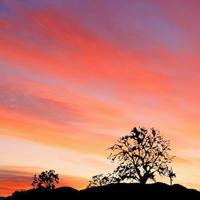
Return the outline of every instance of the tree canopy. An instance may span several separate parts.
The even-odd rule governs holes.
[[[128,181],[134,180],[138,181],[144,184],[150,179],[155,180],[155,174],[163,175],[167,175],[169,170],[168,165],[172,162],[173,157],[169,155],[170,147],[169,141],[164,139],[156,129],[152,128],[149,130],[140,127],[138,128],[134,127],[131,131],[129,135],[122,136],[111,148],[110,146],[111,153],[108,158],[113,161],[117,161],[119,164],[115,171],[122,181],[127,179]]]
[[[52,170],[48,170],[50,171],[46,171],[40,172],[42,173],[37,176],[38,175],[34,175],[32,183],[33,188],[38,189],[38,188],[55,189],[57,183],[58,185],[59,181],[59,175],[54,172],[56,171]]]
[[[169,166],[172,161],[174,157],[170,155],[170,142],[164,139],[160,134],[160,132],[153,128],[149,129],[144,128],[140,127],[134,127],[129,134],[122,137],[112,146],[109,149],[111,152],[108,158],[113,162],[117,162],[117,166],[112,173],[110,173],[108,177],[107,175],[101,176],[101,179],[105,185],[105,180],[107,180],[107,184],[113,183],[128,182],[132,182],[136,181],[142,184],[144,184],[149,180],[157,181],[155,180],[156,175],[172,177],[169,179],[172,180],[171,178],[176,177],[170,173],[171,168],[170,170]],[[90,183],[90,185],[95,185],[96,179],[92,179],[93,184]]]

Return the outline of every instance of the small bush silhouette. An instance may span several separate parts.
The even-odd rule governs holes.
[[[174,173],[172,167],[168,172],[167,176],[170,178],[170,185],[174,184],[173,183],[173,178],[176,178],[176,174]]]
[[[37,176],[38,175],[34,175],[32,183],[33,188],[38,189],[42,188],[51,189],[55,189],[57,183],[58,185],[59,181],[59,175],[54,172],[56,171],[52,170],[48,170],[50,171],[45,171],[41,172],[41,174]]]
[[[110,179],[108,175],[100,174],[93,176],[91,180],[89,182],[88,188],[102,186],[107,185],[109,183]]]

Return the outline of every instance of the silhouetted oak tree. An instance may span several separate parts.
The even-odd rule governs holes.
[[[149,179],[155,180],[155,175],[157,174],[167,176],[169,175],[169,169],[168,165],[172,162],[173,157],[169,155],[170,147],[169,141],[165,140],[158,131],[153,128],[149,130],[140,127],[138,128],[134,127],[130,134],[122,137],[111,147],[109,148],[112,152],[108,158],[113,161],[118,161],[118,166],[113,172],[120,182],[126,181],[131,182],[136,180],[144,185]]]
[[[52,170],[48,170],[50,171],[44,171],[39,175],[34,175],[32,183],[33,188],[37,189],[42,188],[51,189],[55,189],[57,183],[58,185],[59,181],[59,175],[54,172],[56,171]]]

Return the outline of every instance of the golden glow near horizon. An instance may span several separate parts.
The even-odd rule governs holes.
[[[177,176],[175,183],[179,183],[189,187],[200,189],[200,136],[199,111],[200,93],[198,89],[200,85],[199,32],[199,24],[200,14],[198,9],[200,5],[199,1],[176,0],[169,4],[165,1],[152,0],[148,1],[105,1],[75,0],[41,1],[37,0],[21,1],[8,1],[2,0],[0,4],[0,160],[0,196],[11,194],[14,190],[30,188],[31,177],[42,170],[49,169],[54,169],[63,177],[60,185],[68,185],[77,188],[84,188],[87,184],[87,180],[97,173],[112,171],[112,165],[106,158],[109,153],[105,150],[114,143],[117,138],[129,132],[133,126],[157,127],[163,135],[171,140],[172,153],[176,155],[174,166]]]

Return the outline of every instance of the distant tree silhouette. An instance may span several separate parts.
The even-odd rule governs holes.
[[[48,170],[50,171],[45,171],[41,172],[41,174],[37,176],[38,175],[34,175],[32,183],[33,188],[37,189],[40,188],[55,189],[57,183],[58,185],[59,181],[59,175],[54,172],[56,171],[52,170]]]
[[[132,182],[136,180],[144,185],[150,179],[155,181],[155,175],[158,174],[162,176],[168,176],[169,174],[168,166],[172,161],[173,157],[169,155],[170,147],[169,141],[164,139],[163,138],[158,131],[153,128],[149,130],[140,127],[138,128],[134,127],[131,131],[129,135],[122,136],[111,148],[110,146],[111,153],[108,158],[112,161],[118,161],[118,167],[114,171],[115,176],[121,181],[119,182],[127,181]]]
[[[168,171],[167,175],[170,179],[170,185],[174,184],[173,183],[173,178],[176,178],[176,174],[174,173],[172,168],[169,170]]]

